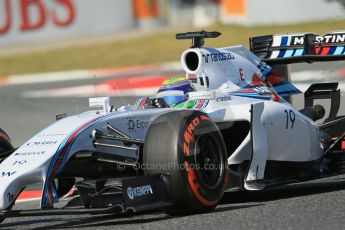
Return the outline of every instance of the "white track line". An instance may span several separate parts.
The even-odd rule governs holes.
[[[114,96],[118,97],[125,96],[136,96],[140,97],[145,96],[150,96],[155,94],[158,87],[144,88],[137,89],[115,90],[112,86],[105,84],[95,85],[90,84],[78,86],[43,90],[28,91],[22,92],[22,96],[26,98],[54,97],[66,97],[70,96],[77,97],[102,96]],[[310,85],[314,83],[329,82],[339,82],[339,87],[341,91],[345,92],[345,78],[341,77],[336,77],[336,72],[322,71],[302,71],[300,72],[293,72],[291,75],[292,83],[298,88],[302,91],[305,91]],[[80,77],[81,72],[75,72],[73,76],[75,78]]]
[[[72,81],[86,79],[92,79],[95,75],[98,79],[101,78],[107,78],[113,76],[113,75],[134,73],[137,74],[138,72],[151,70],[154,71],[177,71],[175,72],[183,71],[179,63],[180,62],[167,62],[162,64],[152,65],[148,65],[132,67],[124,68],[105,69],[85,70],[80,70],[62,71],[43,73],[26,74],[20,75],[11,75],[6,78],[5,85],[20,84],[31,84],[42,83],[55,82]]]
[[[104,96],[112,96],[116,97],[127,96],[139,96],[137,97],[154,95],[157,91],[159,87],[152,87],[136,89],[116,90],[108,85],[105,84],[101,85],[87,85],[72,87],[45,90],[27,91],[22,93],[22,96],[26,98],[30,98],[53,97],[66,97],[70,96],[77,97]]]

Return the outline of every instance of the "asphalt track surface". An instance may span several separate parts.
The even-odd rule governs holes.
[[[103,229],[345,229],[345,176],[339,176],[311,182],[279,187],[273,189],[257,192],[237,192],[227,193],[219,206],[212,213],[175,217],[169,216],[158,210],[134,215],[111,216],[107,215],[93,216],[88,215],[76,216],[57,216],[33,217],[11,218],[7,219],[0,225],[0,229],[60,229],[64,228]],[[26,85],[0,86],[0,127],[5,129],[12,138],[17,147],[41,129],[55,121],[55,114],[66,112],[70,114],[87,110],[87,98],[23,98],[20,93],[25,90],[30,90],[51,88],[90,83],[93,79],[84,81]],[[135,102],[135,97],[123,98],[111,97],[114,105],[121,105]],[[24,202],[16,204],[15,209],[30,208],[38,208],[38,201]],[[300,109],[302,105],[302,96],[297,96],[294,102]],[[341,113],[345,114],[345,95],[342,95]],[[308,66],[298,65],[294,70],[311,68]],[[344,62],[328,66],[332,69],[335,65],[344,67]],[[321,64],[312,68],[324,68]]]

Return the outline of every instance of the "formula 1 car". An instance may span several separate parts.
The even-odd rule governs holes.
[[[57,115],[57,121],[34,136],[19,148],[14,149],[6,133],[0,129],[0,218],[23,216],[120,213],[160,208],[169,214],[181,214],[211,211],[221,200],[224,192],[235,190],[260,190],[273,186],[304,181],[345,173],[345,116],[338,115],[340,103],[340,91],[337,83],[312,84],[305,94],[305,108],[296,111],[289,102],[289,96],[300,92],[289,80],[288,63],[345,60],[345,31],[332,32],[322,36],[307,33],[263,36],[250,38],[250,51],[242,46],[219,48],[203,48],[205,38],[217,38],[221,33],[201,31],[176,34],[176,39],[192,39],[192,46],[181,54],[181,62],[186,74],[185,79],[174,78],[166,81],[155,97],[138,99],[137,104],[119,107],[112,106],[108,97],[90,98],[89,103],[94,110],[68,117],[64,114]],[[25,187],[39,181],[43,182],[41,208],[33,210],[11,210],[18,196]],[[321,124],[315,123],[324,117],[325,109],[320,105],[314,105],[314,99],[330,99],[331,106],[328,118]],[[62,209],[53,205],[74,186],[78,192]],[[169,103],[171,98],[182,100]],[[182,90],[181,86],[188,86],[188,91]]]

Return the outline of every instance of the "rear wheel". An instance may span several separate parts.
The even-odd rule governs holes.
[[[170,175],[170,179],[167,184],[167,188],[170,198],[173,202],[174,206],[165,210],[168,214],[184,214],[209,211],[213,209],[218,203],[222,197],[227,186],[228,176],[226,153],[226,149],[220,132],[218,128],[210,119],[206,114],[196,111],[177,111],[169,113],[158,118],[151,125],[145,140],[144,148],[143,161],[145,169],[145,174],[150,175],[162,173]]]

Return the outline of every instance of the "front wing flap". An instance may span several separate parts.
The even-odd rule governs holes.
[[[105,188],[106,182],[98,181],[85,181],[77,184],[79,195],[73,199],[78,199],[83,206],[70,208],[68,204],[61,208],[40,209],[20,210],[5,210],[0,212],[0,219],[13,217],[36,216],[61,215],[76,215],[89,214],[93,215],[106,214],[119,214],[129,212],[138,212],[157,209],[171,206],[174,204],[170,201],[166,187],[169,175],[156,174],[158,175],[132,177],[120,179],[120,184],[116,185],[117,192],[113,192],[115,187],[110,186]]]

